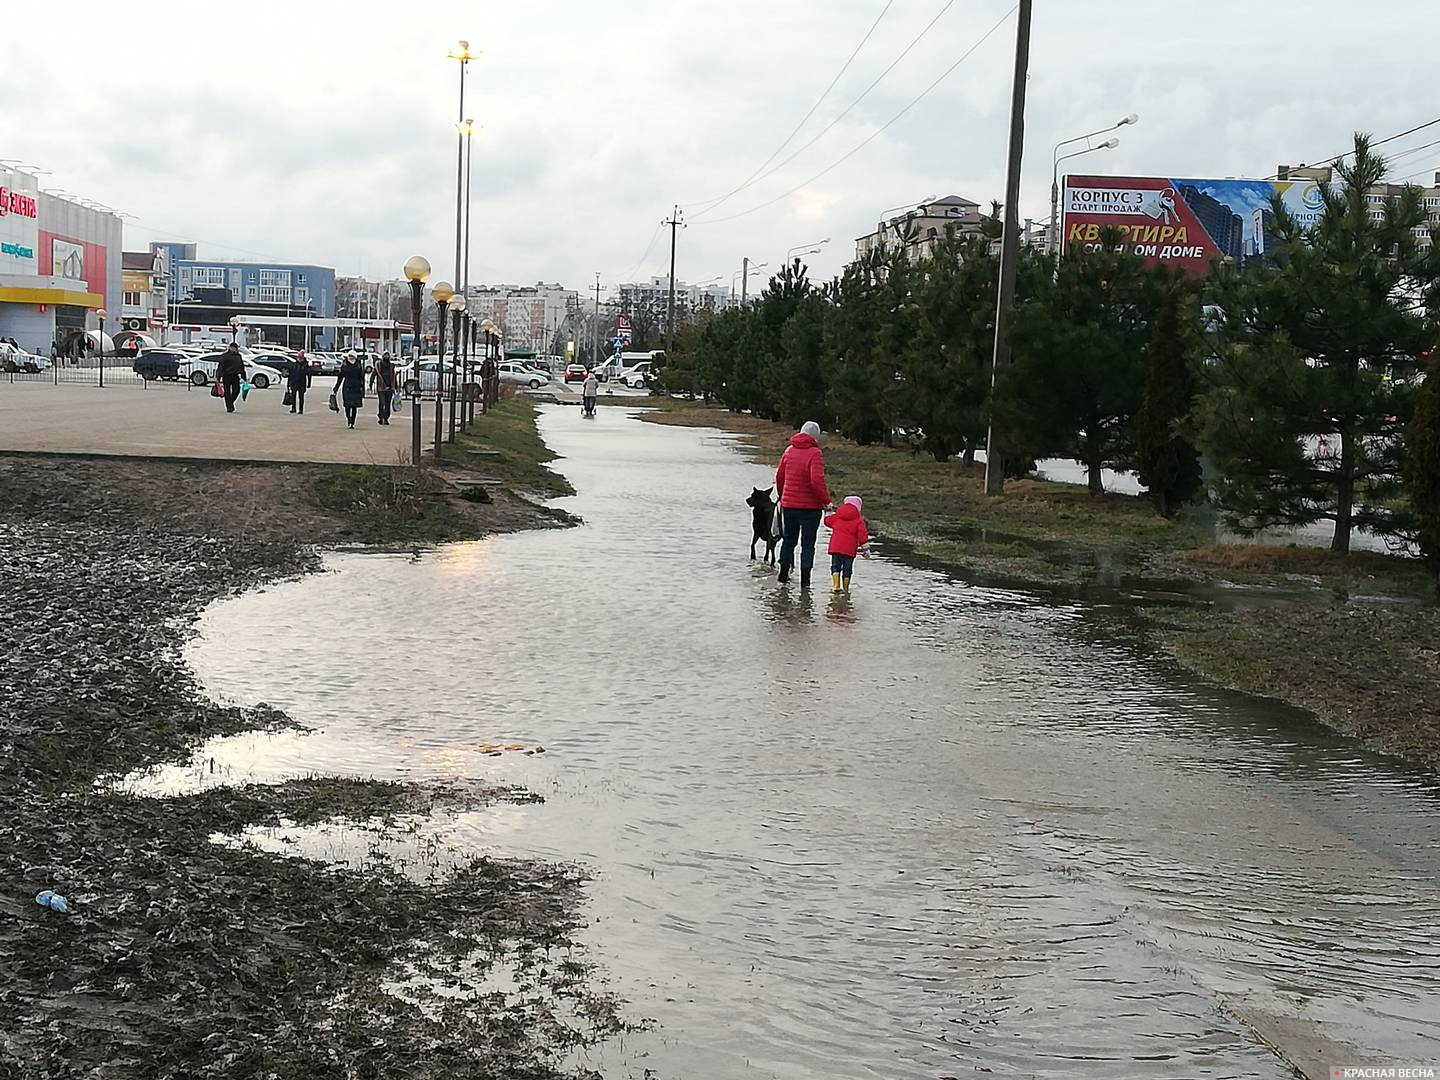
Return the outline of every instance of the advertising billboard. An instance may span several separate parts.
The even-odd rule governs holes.
[[[1192,273],[1204,273],[1218,260],[1240,264],[1253,259],[1263,259],[1274,243],[1272,197],[1277,196],[1303,227],[1317,220],[1323,208],[1319,183],[1312,180],[1195,179],[1140,177],[1072,176],[1065,178],[1062,207],[1062,251],[1098,248],[1102,231],[1108,226],[1121,230],[1124,248],[1144,257],[1149,265],[1161,263],[1182,268]]]
[[[34,177],[0,166],[0,273],[31,276],[37,274],[38,222],[37,192]]]

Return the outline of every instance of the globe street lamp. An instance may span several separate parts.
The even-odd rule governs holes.
[[[443,377],[444,369],[446,318],[447,308],[455,293],[452,285],[446,281],[440,281],[431,286],[431,296],[437,306],[439,315],[438,321],[437,374],[434,446],[435,463],[439,464],[441,457],[445,382]]]
[[[1058,166],[1061,161],[1093,150],[1108,149],[1118,146],[1118,139],[1112,139],[1095,146],[1088,145],[1090,140],[1124,126],[1135,125],[1139,120],[1138,114],[1132,112],[1107,128],[1062,141],[1055,146],[1052,157],[1051,215],[1048,250],[1049,254],[1056,255],[1060,251],[1059,236],[1060,221],[1059,208]],[[1087,144],[1086,149],[1062,156],[1059,151],[1064,147],[1081,141]]]
[[[415,255],[406,261],[403,270],[411,290],[412,336],[412,376],[415,380],[416,392],[412,394],[412,460],[418,474],[421,449],[421,410],[418,392],[421,316],[423,297],[423,286],[432,271],[429,263],[423,256]]]
[[[453,443],[455,439],[456,427],[457,383],[462,365],[462,318],[466,305],[466,297],[461,293],[454,296],[450,305],[453,316],[453,342],[452,349],[454,366],[450,383],[448,432],[447,441]],[[443,365],[443,349],[441,356]]]
[[[483,354],[481,380],[481,397],[482,413],[487,412],[490,405],[490,380],[492,341],[496,334],[497,327],[488,317],[480,324],[485,344]]]
[[[102,389],[105,385],[104,378],[104,354],[105,322],[108,312],[102,307],[96,311],[98,329],[97,334],[97,353],[99,360],[99,385]]]

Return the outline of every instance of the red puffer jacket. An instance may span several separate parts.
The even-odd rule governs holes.
[[[856,557],[859,547],[869,542],[868,528],[861,514],[852,503],[844,503],[835,514],[825,517],[824,524],[832,530],[827,553]]]
[[[825,477],[823,456],[814,437],[803,433],[798,433],[790,439],[790,446],[782,455],[776,473],[776,493],[781,507],[788,509],[822,509],[831,503]]]

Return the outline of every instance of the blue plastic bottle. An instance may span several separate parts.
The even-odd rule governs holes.
[[[58,913],[65,914],[69,911],[68,903],[64,897],[50,890],[44,890],[36,896],[36,903],[46,907]]]

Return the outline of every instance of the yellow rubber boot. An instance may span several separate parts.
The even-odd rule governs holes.
[[[841,591],[841,575],[838,573],[832,573],[832,591],[837,593]]]
[[[841,591],[847,595],[850,591],[851,576],[846,576],[842,578]]]

